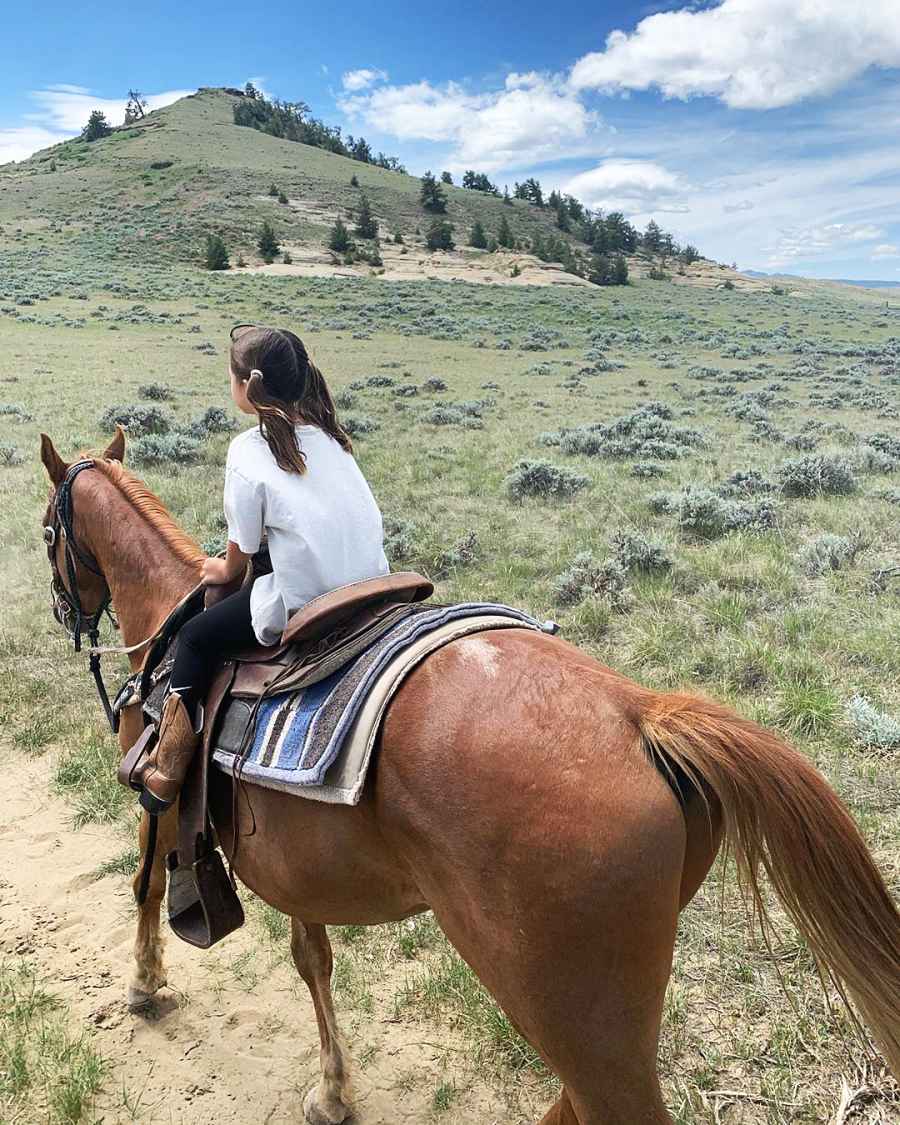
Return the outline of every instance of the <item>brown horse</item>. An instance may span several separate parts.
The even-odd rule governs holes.
[[[661,694],[642,688],[559,639],[512,628],[447,644],[410,675],[390,706],[364,798],[357,807],[330,806],[250,786],[255,834],[244,802],[233,825],[230,777],[214,774],[213,818],[226,853],[242,832],[235,868],[244,884],[292,919],[292,958],[312,993],[321,1039],[322,1078],[303,1103],[308,1122],[335,1125],[348,1117],[345,1057],[338,1034],[330,990],[331,952],[325,924],[380,924],[431,909],[446,935],[563,1084],[561,1096],[543,1119],[544,1125],[669,1124],[657,1078],[657,1044],[679,913],[708,874],[724,831],[763,922],[766,914],[760,884],[763,869],[826,973],[863,1014],[895,1074],[900,1075],[900,917],[851,817],[811,763],[775,736],[716,703],[687,694]],[[197,581],[202,555],[149,492],[122,467],[122,433],[72,485],[72,533],[102,574],[76,565],[77,594],[88,612],[111,593],[126,645],[140,642]],[[149,896],[139,912],[131,1004],[144,1002],[165,983],[158,920],[165,879],[161,856],[174,844],[171,813],[162,820]],[[45,436],[41,455],[55,489],[67,467]],[[131,712],[122,724],[123,747],[137,736],[141,718]]]

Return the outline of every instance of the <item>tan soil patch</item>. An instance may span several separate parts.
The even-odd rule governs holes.
[[[198,951],[171,938],[166,944],[170,985],[143,1015],[129,1013],[124,1002],[125,981],[131,969],[134,911],[128,880],[116,875],[93,881],[95,868],[122,850],[122,836],[113,828],[91,826],[76,832],[69,825],[71,812],[62,800],[49,795],[50,755],[32,760],[5,749],[6,769],[0,773],[0,847],[4,860],[0,881],[0,956],[28,958],[48,980],[48,987],[66,1002],[74,1023],[89,1029],[98,1051],[111,1064],[96,1115],[106,1123],[134,1120],[123,1103],[123,1086],[140,1105],[139,1121],[178,1125],[222,1125],[252,1122],[302,1122],[302,1093],[318,1079],[318,1039],[311,1000],[290,963],[260,939],[259,930],[250,923],[209,952]],[[372,1014],[339,1005],[339,1015],[353,1056],[365,1062],[354,1067],[355,1125],[410,1125],[437,1120],[432,1106],[435,1089],[444,1081],[455,1080],[459,1092],[451,1107],[439,1116],[446,1125],[524,1125],[541,1117],[541,1100],[519,1084],[514,1096],[522,1109],[510,1109],[501,1093],[480,1082],[466,1061],[471,1053],[460,1039],[439,1029],[396,1022],[391,998],[411,967],[408,961],[384,980],[367,981],[375,1003]]]

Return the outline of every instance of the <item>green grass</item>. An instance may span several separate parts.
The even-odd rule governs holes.
[[[900,582],[871,583],[872,570],[900,562],[899,471],[858,470],[858,494],[805,500],[779,498],[776,526],[703,541],[679,532],[675,519],[650,507],[654,492],[719,487],[732,473],[756,471],[769,481],[796,451],[781,439],[807,429],[825,451],[860,457],[873,432],[900,437],[898,313],[870,295],[810,284],[795,298],[640,282],[620,292],[204,274],[181,261],[182,248],[214,217],[238,240],[270,206],[280,222],[306,222],[256,198],[273,178],[291,195],[347,203],[352,170],[378,207],[414,226],[416,198],[403,178],[244,130],[227,128],[227,105],[206,96],[170,108],[165,127],[90,150],[72,143],[51,174],[36,160],[0,174],[0,402],[23,405],[24,413],[0,413],[0,439],[25,453],[24,463],[0,466],[0,574],[14,593],[0,629],[0,721],[13,749],[47,757],[76,822],[130,824],[131,796],[114,782],[117,756],[85,667],[49,617],[46,556],[40,528],[48,487],[37,457],[38,434],[49,431],[64,455],[106,444],[99,417],[111,404],[142,401],[139,386],[160,381],[175,392],[166,405],[181,426],[227,400],[227,330],[235,321],[273,321],[297,328],[336,391],[354,388],[352,411],[379,423],[356,441],[357,456],[385,513],[406,523],[404,565],[431,568],[474,532],[475,558],[442,569],[438,599],[499,599],[560,622],[564,637],[651,687],[705,691],[774,726],[814,760],[846,799],[874,847],[895,893],[900,892],[900,818],[895,757],[862,747],[846,723],[846,706],[856,693],[871,698],[886,715],[900,718]],[[814,968],[798,953],[788,926],[776,952],[791,995],[787,1002],[763,950],[751,942],[730,871],[713,875],[683,917],[660,1052],[666,1096],[679,1122],[714,1122],[712,1091],[741,1089],[762,1100],[738,1103],[747,1123],[829,1119],[849,1063],[843,1044],[848,1025],[824,1006]],[[343,1017],[365,1033],[364,1050],[382,1054],[379,1020],[399,1019],[433,1040],[449,1025],[468,1047],[435,1079],[461,1089],[472,1068],[503,1089],[504,1075],[542,1081],[535,1058],[426,915],[391,926],[337,928],[335,990]],[[652,399],[668,406],[674,425],[700,430],[706,443],[678,458],[569,456],[539,435],[619,418]],[[228,434],[204,439],[197,465],[147,468],[145,479],[198,541],[221,537],[221,489]],[[553,582],[585,550],[600,562],[613,556],[617,530],[662,540],[675,565],[663,574],[629,573],[620,605],[598,595],[560,607]],[[502,482],[523,458],[543,459],[589,477],[589,487],[563,503],[540,499],[511,504]],[[231,967],[235,985],[250,992],[288,948],[288,922],[259,903],[252,911],[261,951]],[[817,535],[860,533],[871,546],[840,571],[811,579],[801,552]],[[489,398],[480,429],[426,422],[433,406]],[[762,389],[774,397],[763,408],[777,434],[762,437],[732,406]],[[867,1125],[895,1111],[889,1083],[878,1070],[870,1078],[880,1093],[856,1117]],[[29,1049],[11,1046],[6,1080],[15,1084],[34,1071]],[[137,855],[132,847],[104,863],[97,873],[132,875]],[[666,477],[633,476],[632,464],[659,461]],[[791,1034],[792,1002],[803,1015],[803,1042]],[[490,205],[454,194],[454,207]],[[176,161],[170,169],[147,171],[159,157]],[[372,375],[389,375],[395,386],[370,385]],[[404,384],[419,387],[415,397],[392,394]],[[110,681],[126,667],[108,658]],[[448,390],[427,389],[436,376]]]
[[[45,989],[36,970],[25,962],[11,963],[0,961],[0,1120],[12,1122],[37,1121],[68,1124],[92,1120],[92,1103],[106,1071],[105,1065],[85,1034],[74,1036],[60,1002]]]

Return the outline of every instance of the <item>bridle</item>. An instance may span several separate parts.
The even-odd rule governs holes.
[[[82,634],[86,634],[90,642],[89,664],[104,711],[114,733],[118,731],[119,717],[112,707],[103,681],[98,648],[100,623],[105,613],[117,629],[119,627],[111,611],[111,593],[104,574],[94,557],[78,543],[74,531],[74,513],[72,491],[74,481],[81,472],[94,467],[93,459],[82,459],[69,467],[63,480],[56,488],[50,507],[50,521],[44,528],[43,534],[51,570],[51,601],[54,618],[64,629],[73,642],[76,654],[82,650]],[[103,580],[105,592],[97,608],[88,614],[82,604],[78,588],[76,567],[78,563]],[[57,546],[61,539],[63,543],[67,583],[63,581],[57,560]]]

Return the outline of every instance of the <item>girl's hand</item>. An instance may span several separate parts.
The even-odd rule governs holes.
[[[201,577],[202,583],[207,586],[224,585],[231,581],[233,576],[229,572],[226,559],[210,557],[203,562]]]

